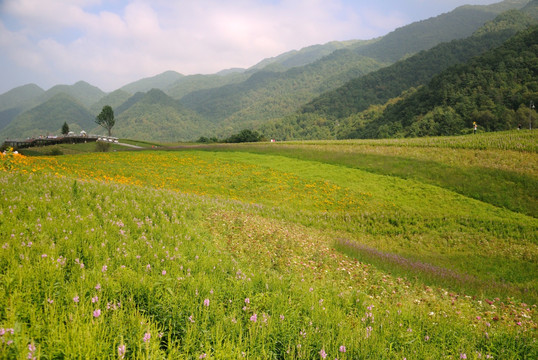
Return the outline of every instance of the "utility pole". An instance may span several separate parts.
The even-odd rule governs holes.
[[[534,102],[531,99],[530,103],[529,108],[530,106],[529,119],[529,129],[532,130],[532,112],[535,108]]]

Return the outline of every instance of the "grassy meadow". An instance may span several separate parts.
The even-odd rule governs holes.
[[[536,304],[538,300],[538,137],[536,130],[449,138],[378,141],[342,141],[187,147],[178,149],[97,153],[75,146],[72,154],[57,156],[25,156],[9,153],[0,156],[0,289],[0,359],[122,358],[138,359],[538,359]]]

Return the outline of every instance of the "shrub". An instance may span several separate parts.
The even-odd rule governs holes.
[[[110,150],[110,143],[99,141],[96,142],[96,146],[95,148],[96,152],[109,152]]]

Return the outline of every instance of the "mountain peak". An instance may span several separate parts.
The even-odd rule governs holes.
[[[166,89],[179,80],[184,77],[184,75],[174,71],[166,71],[162,73],[151,77],[144,78],[140,80],[133,82],[122,87],[123,88],[120,89],[133,94],[137,92],[146,92],[154,88],[157,88],[162,90]]]

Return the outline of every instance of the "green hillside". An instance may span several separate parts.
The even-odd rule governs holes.
[[[378,41],[359,50],[360,54],[387,62],[395,62],[406,56],[428,49],[440,43],[471,36],[474,32],[488,21],[492,20],[499,14],[510,9],[518,9],[527,4],[530,0],[507,0],[496,4],[485,6],[462,6],[448,13],[402,27],[388,34]]]
[[[133,94],[137,92],[146,92],[154,88],[163,90],[167,88],[174,83],[185,76],[174,71],[166,71],[166,72],[159,74],[155,76],[142,79],[131,83],[126,85],[119,89],[125,92]]]
[[[241,71],[233,71],[229,72],[225,71],[224,73],[220,74],[201,75],[201,74],[186,76],[178,80],[167,88],[162,90],[175,99],[179,99],[186,95],[197,91],[211,89],[232,84],[238,83],[247,79],[249,75]]]
[[[40,96],[44,93],[44,90],[34,84],[27,84],[29,85],[20,86],[0,95],[0,131],[5,127],[22,112],[32,107]]]
[[[304,66],[312,63],[332,53],[337,50],[347,48],[353,46],[358,43],[363,44],[369,43],[372,41],[364,41],[352,40],[354,41],[340,42],[335,41],[322,45],[314,45],[298,50],[290,51],[272,58],[265,59],[248,69],[234,69],[224,70],[216,74],[204,75],[200,74],[185,76],[179,79],[172,84],[165,87],[153,86],[164,91],[173,98],[179,99],[189,94],[202,90],[213,89],[233,84],[241,83],[245,81],[252,75],[259,71],[282,72],[291,68]]]
[[[134,82],[110,94],[82,81],[72,85],[58,85],[38,96],[36,100],[28,101],[20,97],[21,107],[0,109],[0,129],[6,126],[24,111],[61,93],[67,94],[82,104],[95,116],[105,104],[112,105],[117,116],[122,116],[124,125],[137,123],[130,116],[148,121],[148,126],[120,131],[149,141],[156,132],[146,130],[149,125],[171,129],[167,138],[194,140],[190,136],[200,134],[209,137],[226,137],[245,128],[261,130],[271,137],[283,138],[315,138],[363,136],[360,127],[379,115],[388,101],[395,102],[403,92],[412,93],[441,71],[452,65],[464,62],[492,47],[497,46],[515,30],[513,19],[507,18],[503,26],[496,24],[485,27],[472,38],[458,40],[476,31],[487,21],[506,9],[522,8],[528,1],[508,0],[501,3],[487,6],[464,6],[445,14],[400,28],[383,37],[366,41],[332,42],[285,53],[263,61],[249,69],[229,69],[217,74],[184,76],[174,71],[170,71]],[[159,89],[172,98],[180,101],[183,106],[180,124],[172,127],[175,116],[170,114],[170,106],[156,117],[158,102],[147,108],[148,113],[139,105],[135,111],[127,112],[151,88]],[[349,118],[373,106],[369,113],[358,120]],[[0,95],[0,104],[7,101],[8,94]],[[187,127],[184,119],[197,119]],[[385,67],[399,60],[394,66]],[[534,9],[526,9],[530,15]],[[433,48],[433,52],[423,50]]]
[[[116,109],[127,101],[132,95],[123,90],[116,90],[106,95],[90,107],[90,112],[96,116],[101,112],[102,108],[106,105],[110,105],[114,109]]]
[[[116,124],[113,130],[114,135],[122,137],[140,139],[150,139],[170,142],[191,140],[199,137],[210,126],[200,116],[185,108],[177,101],[168,96],[162,90],[154,89],[145,94],[139,93],[129,99],[129,106],[124,109],[120,107],[120,111],[116,111]]]
[[[53,87],[48,90],[40,97],[41,101],[45,101],[50,99],[58,94],[66,94],[75,99],[86,107],[88,108],[94,104],[107,94],[98,88],[83,81],[79,81],[73,85],[57,85]]]
[[[59,93],[43,103],[19,115],[7,126],[0,132],[0,138],[18,138],[31,137],[43,135],[60,135],[62,126],[66,121],[72,131],[88,130],[95,127],[94,117],[84,106],[79,103],[72,97],[63,93]]]
[[[397,102],[400,95],[406,92],[414,93],[414,89],[428,83],[435,75],[452,66],[468,61],[478,55],[501,45],[519,30],[526,28],[531,24],[536,24],[535,20],[516,10],[511,10],[502,14],[479,30],[476,34],[468,38],[438,45],[430,50],[421,52],[411,57],[357,79],[352,80],[334,91],[326,93],[304,106],[301,112],[264,126],[261,130],[269,136],[282,139],[291,138],[334,138],[377,137],[377,133],[372,131],[366,132],[362,129],[363,125],[377,119],[384,110],[385,105]]]
[[[529,111],[530,101],[538,98],[538,27],[536,26],[519,34],[500,47],[472,60],[466,64],[449,69],[437,76],[429,83],[401,101],[387,107],[379,117],[366,125],[363,130],[359,130],[359,137],[414,136],[428,136],[458,134],[465,129],[470,129],[474,121],[484,131],[496,131],[516,128],[519,124],[529,128],[529,120],[534,123],[537,117],[535,110]]]
[[[379,69],[382,65],[374,60],[362,57],[348,50],[340,50],[332,54],[304,67],[293,68],[284,72],[260,71],[253,74],[243,82],[214,89],[190,93],[182,98],[181,102],[187,107],[197,112],[214,123],[221,124],[221,130],[218,135],[229,135],[230,131],[238,130],[245,126],[258,126],[268,120],[278,118],[297,110],[302,104],[325,91],[338,86],[351,78],[363,75],[369,72]]]
[[[536,336],[538,321],[538,227],[537,208],[538,152],[537,131],[513,131],[442,138],[336,141],[182,147],[174,149],[30,157],[0,153],[0,234],[2,238],[0,296],[1,357],[7,359],[47,358],[130,359],[425,359],[538,359]]]
[[[284,71],[294,67],[302,66],[310,64],[334,52],[334,51],[353,47],[359,47],[376,40],[368,41],[353,40],[345,42],[335,41],[320,45],[314,45],[303,48],[299,50],[293,50],[271,58],[266,59],[248,69],[251,72],[255,70]]]
[[[35,100],[36,98],[44,93],[44,90],[38,86],[34,84],[27,84],[13,89],[0,95],[0,111],[7,110],[7,109],[23,107],[28,102]]]
[[[240,83],[188,94],[180,99],[185,105],[215,123],[221,123],[216,135],[225,136],[244,127],[259,128],[273,137],[284,138],[291,136],[290,132],[276,131],[263,124],[292,114],[304,104],[326,92],[337,88],[353,78],[357,82],[359,91],[365,86],[360,82],[364,75],[403,57],[442,42],[470,35],[506,8],[521,8],[526,1],[508,1],[496,6],[463,7],[431,19],[406,26],[370,43],[358,42],[347,45],[344,49],[338,50],[308,65],[283,71],[282,61],[252,74],[248,79]],[[409,67],[393,68],[388,80],[392,81],[403,77],[402,84],[387,84],[384,78],[371,77],[369,86],[375,87],[374,94],[358,100],[365,109],[372,103],[383,103],[410,87],[425,83],[441,70],[455,63],[464,61],[494,46],[499,45],[513,32],[498,36],[494,35],[461,46],[460,53],[448,54],[453,49],[445,49],[445,53],[438,53],[418,64],[403,63]],[[342,88],[337,100],[330,98],[326,101],[337,111],[348,111],[349,105],[340,103],[342,98],[351,98],[353,103],[357,101],[357,90]],[[325,137],[331,133],[325,129],[318,131],[313,128],[311,132],[316,133],[315,137]],[[310,138],[309,129],[302,131],[294,132],[295,136]],[[375,57],[386,62],[380,63],[362,55]],[[325,120],[315,116],[317,122],[325,123]],[[377,92],[381,98],[376,100]],[[279,71],[268,71],[273,68]],[[302,128],[309,127],[304,123]],[[415,66],[420,66],[418,72]],[[384,92],[386,86],[389,91]]]

